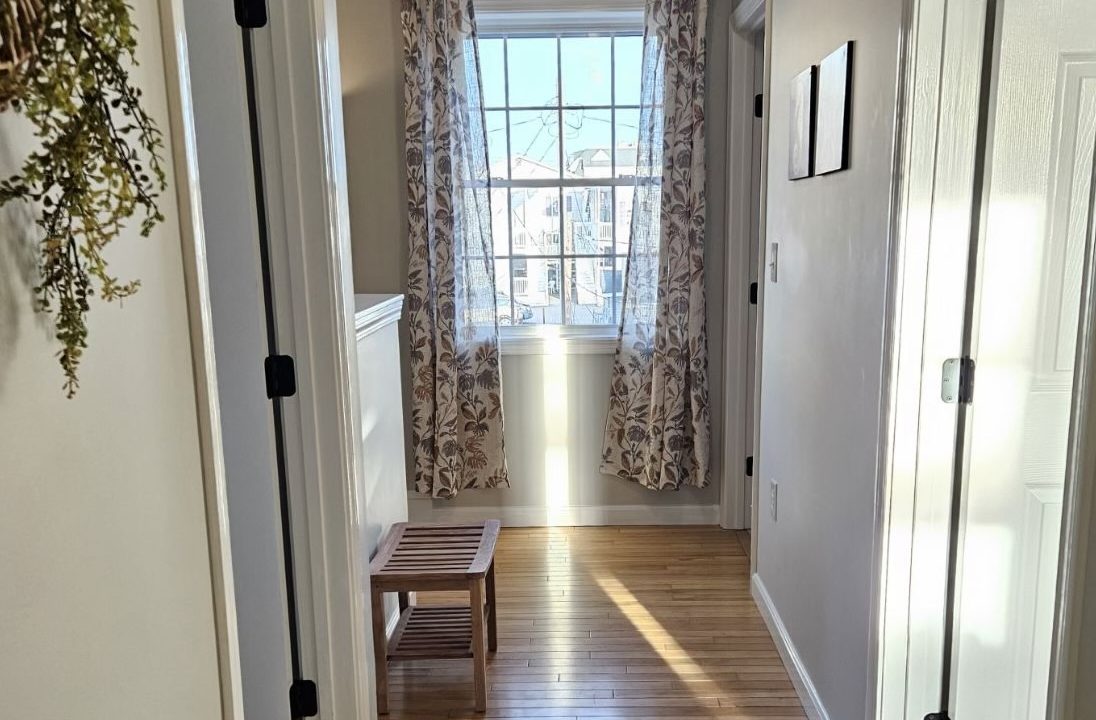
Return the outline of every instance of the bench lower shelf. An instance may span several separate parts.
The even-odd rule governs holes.
[[[403,611],[389,642],[387,656],[389,660],[442,659],[472,658],[472,629],[470,608],[465,605],[437,605],[433,606],[410,606]]]

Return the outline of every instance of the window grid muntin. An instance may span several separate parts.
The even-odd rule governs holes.
[[[489,33],[482,38],[502,40],[503,54],[504,106],[485,105],[485,111],[503,111],[506,137],[506,180],[491,179],[492,187],[506,190],[507,255],[495,254],[494,259],[507,261],[511,325],[517,316],[514,288],[514,261],[519,260],[559,261],[560,325],[569,325],[567,292],[571,284],[567,261],[591,259],[611,259],[611,272],[608,291],[600,289],[610,306],[611,328],[619,324],[617,298],[623,288],[623,277],[618,287],[617,270],[621,260],[626,265],[627,256],[620,254],[617,239],[618,187],[634,187],[635,177],[617,177],[617,110],[642,110],[639,104],[616,105],[617,38],[643,36],[637,31],[529,33]],[[583,37],[607,37],[610,42],[610,105],[565,105],[563,97],[562,39]],[[606,110],[610,112],[610,170],[608,178],[566,178],[563,111]],[[554,105],[510,105],[509,63],[510,39],[554,39],[556,43],[556,96]],[[557,114],[558,177],[514,180],[513,175],[513,151],[511,113],[517,111],[553,111]],[[559,254],[515,254],[513,246],[513,191],[517,189],[557,189],[559,204]],[[566,188],[611,188],[610,253],[566,253],[565,232],[566,214],[565,201]],[[600,220],[591,216],[595,226]]]

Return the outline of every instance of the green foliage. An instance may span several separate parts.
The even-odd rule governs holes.
[[[16,199],[34,202],[40,209],[37,222],[41,235],[39,260],[40,284],[34,289],[39,307],[53,316],[66,393],[72,398],[78,387],[77,370],[88,339],[87,316],[94,294],[108,301],[120,301],[138,290],[139,280],[121,282],[109,272],[104,250],[133,215],[140,214],[140,234],[146,237],[163,218],[156,205],[157,195],[167,187],[161,157],[162,135],[141,105],[141,90],[131,85],[127,69],[135,65],[136,33],[126,0],[45,0],[36,54],[19,75],[4,79],[16,87],[12,107],[30,119],[41,146],[25,160],[19,174],[0,182],[0,205]]]

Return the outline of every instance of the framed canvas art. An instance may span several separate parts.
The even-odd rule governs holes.
[[[790,133],[788,177],[792,180],[801,179],[811,176],[813,172],[814,106],[816,68],[812,66],[793,77],[791,84]]]
[[[851,102],[852,42],[847,42],[824,59],[820,65],[818,83],[817,122],[814,167],[815,173],[819,175],[847,169],[849,165],[849,135]]]

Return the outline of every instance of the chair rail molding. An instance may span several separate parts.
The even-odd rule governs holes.
[[[404,296],[399,294],[357,294],[355,298],[355,330],[358,341],[374,333],[388,325],[399,320],[402,315],[404,302]]]

